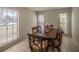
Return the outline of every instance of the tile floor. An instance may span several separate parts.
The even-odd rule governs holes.
[[[69,37],[63,36],[62,40],[61,49],[62,52],[75,52],[79,51],[77,48],[79,48],[75,46],[73,41],[71,37]],[[27,38],[26,40],[24,40],[9,48],[4,51],[5,52],[30,52],[28,40]]]

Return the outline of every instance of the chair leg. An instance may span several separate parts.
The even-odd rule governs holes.
[[[33,49],[31,49],[31,52],[33,52]]]
[[[32,48],[31,51],[32,52],[33,52]]]
[[[47,53],[49,48],[50,47],[47,47]]]
[[[59,53],[60,51],[61,53],[61,49],[59,48],[57,48]]]
[[[32,52],[34,52],[32,47],[30,46],[31,53]]]
[[[52,51],[54,52],[54,47],[52,47]]]

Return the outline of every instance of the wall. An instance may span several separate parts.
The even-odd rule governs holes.
[[[54,25],[54,27],[58,28],[60,24],[59,19],[59,14],[62,13],[67,13],[68,15],[68,35],[71,36],[71,26],[72,28],[71,23],[71,8],[65,8],[63,9],[51,10],[39,12],[39,14],[44,15],[45,19],[45,23],[52,24]]]
[[[27,35],[27,33],[31,33],[31,29],[34,25],[35,27],[37,23],[36,18],[36,13],[34,11],[27,9],[29,8],[19,7],[9,7],[9,9],[17,10],[19,13],[19,35],[20,39],[25,38]]]
[[[31,29],[34,25],[35,27],[37,23],[36,18],[36,13],[26,8],[20,8],[19,12],[20,10],[20,28],[18,29],[20,29],[19,33],[20,31],[20,36],[25,37],[23,36],[27,36],[27,33],[31,33],[32,30]]]
[[[79,25],[78,27],[79,23],[79,8],[75,7],[76,8],[72,8],[72,33],[73,41],[75,44],[75,45],[79,51],[79,45],[78,47],[79,43]]]
[[[45,11],[39,12],[39,14],[44,15],[45,21],[44,19],[45,23],[52,24],[55,26],[53,27],[58,27],[59,25],[58,17],[56,16],[58,16],[58,12],[53,10],[47,10],[49,11]]]

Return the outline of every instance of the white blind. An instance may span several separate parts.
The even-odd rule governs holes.
[[[38,18],[38,25],[41,26],[42,30],[43,33],[44,31],[44,15],[39,15]]]
[[[18,18],[19,12],[15,10],[3,8],[0,8],[0,44],[11,40],[17,39],[18,35]]]
[[[65,31],[63,32],[67,34],[68,32],[68,18],[67,13],[60,13],[59,17],[60,15],[60,27]]]

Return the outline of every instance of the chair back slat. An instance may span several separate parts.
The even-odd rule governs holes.
[[[37,26],[32,28],[32,33],[40,32],[41,30],[41,26]]]
[[[46,42],[42,40],[43,38],[42,37],[31,34],[28,34],[29,39],[29,43],[31,50],[31,51],[35,51],[32,49],[37,49],[39,51],[43,51],[41,50],[47,51],[47,44],[43,44]],[[36,46],[36,48],[33,48],[33,46]],[[44,45],[45,47],[42,49],[42,48]],[[42,42],[42,47],[41,45]]]
[[[57,35],[56,39],[59,43],[58,46],[60,46],[62,41],[62,38],[63,30],[60,28],[57,29],[57,34],[55,35]]]
[[[59,27],[57,30],[56,36],[56,40],[54,42],[54,48],[55,48],[59,51],[61,51],[60,46],[61,46],[62,38],[63,30]]]

